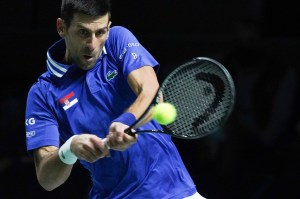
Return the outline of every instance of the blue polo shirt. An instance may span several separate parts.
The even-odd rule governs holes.
[[[135,70],[146,65],[157,68],[159,64],[128,29],[120,26],[115,26],[110,29],[109,37],[105,44],[102,54],[93,68],[87,71],[82,70],[73,65],[66,65],[59,63],[65,53],[65,44],[62,38],[47,50],[47,71],[38,78],[37,82],[33,84],[28,93],[26,111],[26,142],[28,151],[45,146],[54,146],[58,147],[72,135],[86,133],[94,134],[102,138],[106,137],[111,121],[123,113],[135,100],[136,96],[130,88],[127,82],[128,75]],[[122,152],[111,150],[111,157],[100,159],[92,164],[81,160],[79,161],[90,173],[93,185],[89,196],[93,199],[107,198],[120,199],[130,198],[135,199],[139,198],[158,199],[166,198],[179,199],[194,194],[196,190],[194,183],[184,165],[176,148],[169,135],[154,133],[140,135],[136,143],[126,150]],[[153,129],[162,128],[153,120],[140,127],[140,129]]]

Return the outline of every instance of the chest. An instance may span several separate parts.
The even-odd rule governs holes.
[[[129,106],[128,100],[123,100],[129,96],[123,94],[126,89],[128,91],[129,87],[124,80],[121,70],[117,67],[106,62],[100,62],[91,70],[79,75],[70,75],[62,85],[55,88],[51,93],[55,103],[53,109],[58,120],[61,132],[84,133],[93,133],[103,137],[108,130],[110,122],[120,114],[125,108]]]

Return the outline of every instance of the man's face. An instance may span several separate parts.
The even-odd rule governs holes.
[[[102,52],[103,47],[108,37],[108,34],[111,22],[110,23],[108,15],[101,17],[93,17],[79,13],[74,15],[69,27],[67,28],[62,20],[58,19],[57,23],[58,29],[62,29],[60,26],[64,27],[62,31],[58,33],[65,39],[66,45],[66,52],[64,60],[67,63],[77,64],[78,67],[84,70],[87,70],[93,67],[100,56]]]

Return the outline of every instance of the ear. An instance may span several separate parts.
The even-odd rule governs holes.
[[[65,26],[64,21],[60,18],[58,18],[56,24],[58,34],[62,37],[66,36],[65,35]]]
[[[108,26],[108,30],[107,39],[109,37],[109,33],[110,27],[112,22],[110,21],[109,21],[108,25],[107,28]]]

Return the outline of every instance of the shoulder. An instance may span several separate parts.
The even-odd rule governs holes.
[[[115,35],[126,33],[131,33],[132,34],[130,30],[127,28],[123,26],[114,26],[110,28],[110,34],[117,34]]]
[[[130,30],[125,27],[121,26],[115,26],[111,28],[109,34],[109,38],[116,41],[116,39],[121,40],[132,40],[133,38],[136,39],[135,35]]]
[[[45,73],[38,77],[38,78],[32,85],[29,90],[29,95],[27,96],[37,95],[41,96],[46,94],[49,90],[52,84],[52,82],[48,73],[46,71]]]
[[[137,38],[135,36],[130,30],[122,26],[115,26],[110,29],[110,30],[108,39],[106,43],[106,47],[109,49],[113,49],[119,53],[119,51],[122,51],[129,43],[133,43],[138,42]]]

